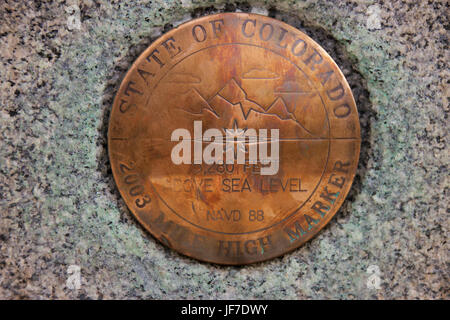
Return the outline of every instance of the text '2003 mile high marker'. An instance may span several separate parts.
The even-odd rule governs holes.
[[[110,159],[114,177],[123,198],[139,222],[155,237],[168,246],[188,256],[205,261],[223,264],[246,264],[270,259],[301,246],[327,224],[342,204],[351,186],[357,166],[360,148],[360,130],[357,109],[350,89],[343,75],[331,58],[318,44],[298,30],[284,23],[264,16],[240,13],[226,13],[208,16],[185,23],[162,36],[143,52],[126,75],[115,98],[110,120],[108,138]]]

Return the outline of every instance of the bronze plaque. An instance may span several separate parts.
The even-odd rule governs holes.
[[[360,148],[360,129],[357,109],[350,89],[341,71],[328,54],[316,43],[302,32],[282,22],[260,15],[241,13],[224,13],[192,20],[166,33],[145,50],[132,66],[124,79],[116,96],[110,119],[108,137],[109,153],[113,174],[121,194],[132,213],[147,230],[164,244],[188,256],[208,262],[237,265],[257,262],[277,257],[302,245],[327,224],[342,204],[351,186],[357,166]]]

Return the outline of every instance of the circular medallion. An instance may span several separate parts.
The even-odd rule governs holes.
[[[163,35],[141,54],[125,77],[116,96],[110,119],[108,137],[109,153],[113,174],[121,194],[132,213],[151,234],[166,245],[188,256],[205,261],[223,264],[246,264],[270,259],[301,246],[327,224],[342,204],[350,188],[357,168],[360,146],[360,131],[358,114],[351,91],[342,73],[328,54],[316,43],[302,32],[282,22],[260,15],[240,13],[226,13],[203,17],[186,23]]]

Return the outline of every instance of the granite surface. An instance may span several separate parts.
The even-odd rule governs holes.
[[[449,6],[447,1],[329,1],[252,1],[241,3],[208,0],[154,1],[111,1],[89,0],[20,1],[2,0],[0,6],[0,243],[0,299],[69,299],[154,298],[236,299],[247,298],[276,299],[449,299],[448,186],[449,153],[447,147],[449,121],[448,20]],[[244,267],[225,267],[197,262],[166,248],[145,232],[127,209],[115,186],[107,156],[106,129],[113,96],[132,61],[158,36],[183,21],[210,13],[238,10],[262,13],[285,21],[309,34],[330,53],[344,72],[353,90],[360,113],[363,139],[358,175],[346,202],[332,221],[308,244],[290,254],[271,261]],[[71,290],[66,283],[70,264],[81,267],[81,288]],[[379,266],[380,287],[367,286],[370,265]]]

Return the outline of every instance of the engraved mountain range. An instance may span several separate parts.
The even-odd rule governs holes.
[[[264,108],[255,102],[247,98],[247,94],[233,77],[214,95],[208,99],[204,98],[200,92],[196,89],[192,88],[183,94],[183,102],[182,110],[195,116],[201,116],[209,118],[213,117],[215,120],[220,121],[225,128],[236,120],[240,127],[254,127],[255,121],[260,128],[269,128],[277,126],[289,136],[298,136],[300,130],[304,135],[314,137],[314,135],[304,127],[288,109],[284,100],[282,97],[277,97],[268,107]]]

